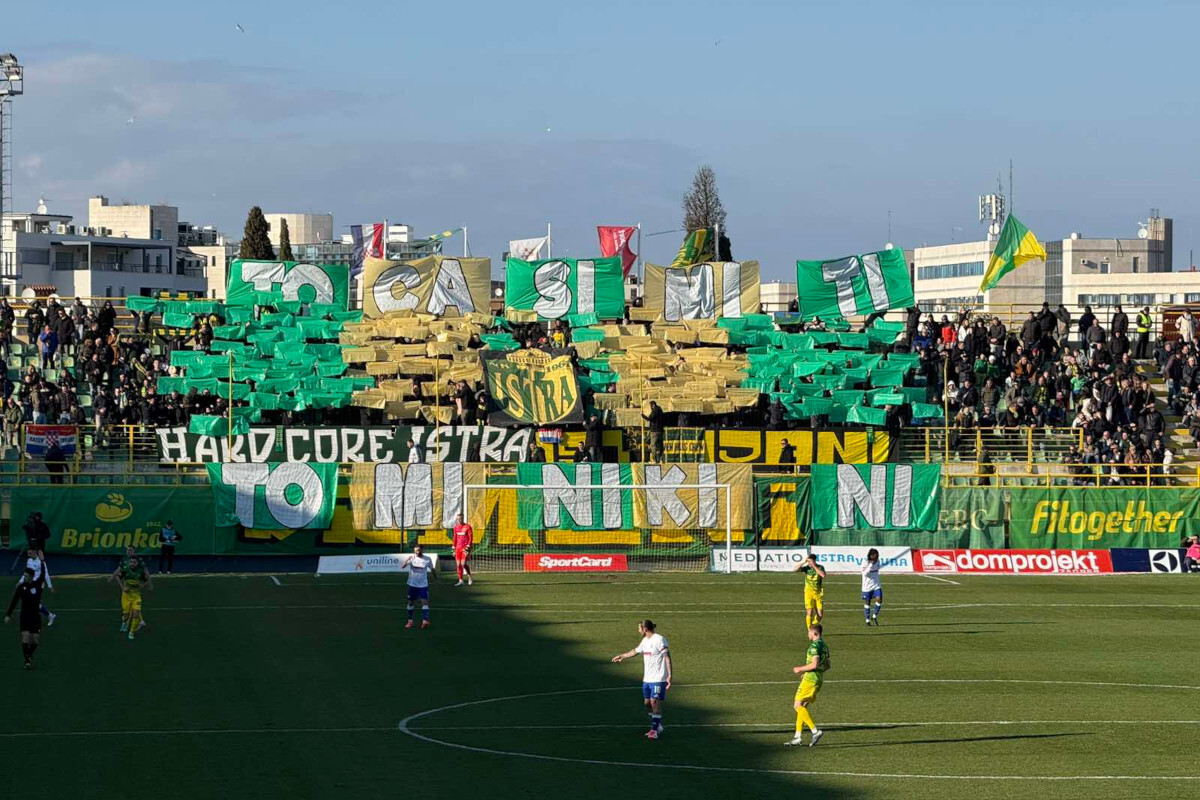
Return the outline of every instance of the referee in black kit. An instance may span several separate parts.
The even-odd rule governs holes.
[[[32,669],[32,658],[40,643],[41,623],[41,590],[33,569],[26,567],[21,580],[18,584],[5,614],[4,622],[9,623],[13,611],[19,603],[21,607],[19,622],[25,671]]]

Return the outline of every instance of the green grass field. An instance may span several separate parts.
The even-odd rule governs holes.
[[[1199,582],[1186,575],[1097,578],[958,577],[955,584],[916,576],[886,576],[883,627],[864,628],[856,576],[829,576],[826,627],[833,665],[812,713],[828,734],[817,748],[784,748],[794,724],[792,666],[803,662],[802,581],[791,575],[630,574],[618,577],[483,575],[472,589],[456,589],[444,577],[433,586],[433,629],[404,631],[403,576],[313,576],[165,577],[146,596],[147,627],[133,643],[119,634],[118,589],[100,579],[59,579],[50,603],[62,616],[44,635],[35,671],[23,673],[15,621],[4,631],[0,662],[5,687],[0,740],[12,790],[22,774],[36,772],[40,797],[110,797],[168,793],[167,797],[522,797],[654,794],[698,800],[810,790],[826,797],[1184,797],[1200,791],[1200,781],[1161,779],[1200,774],[1193,747],[1200,728]],[[667,701],[664,739],[647,742],[640,697],[641,659],[614,666],[608,658],[635,645],[637,619],[652,616],[672,645],[676,684]]]

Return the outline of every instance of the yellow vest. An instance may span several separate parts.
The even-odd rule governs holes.
[[[1136,331],[1139,333],[1146,333],[1150,332],[1152,324],[1152,318],[1148,315],[1143,313],[1139,313],[1136,322]]]

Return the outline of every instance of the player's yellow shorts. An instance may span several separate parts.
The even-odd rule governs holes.
[[[798,702],[807,700],[809,703],[815,702],[816,697],[820,690],[823,682],[822,673],[810,672],[804,675],[799,686],[795,694],[795,701]]]
[[[815,609],[819,612],[823,612],[823,601],[824,593],[823,589],[819,590],[814,590],[806,585],[805,589],[804,600],[806,610],[811,609]]]
[[[121,598],[122,614],[129,614],[135,612],[140,612],[142,607],[142,599],[140,591],[127,591],[122,593]]]

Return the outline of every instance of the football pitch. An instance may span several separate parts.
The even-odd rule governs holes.
[[[119,591],[101,578],[60,578],[49,601],[60,617],[44,634],[33,672],[23,673],[15,620],[3,630],[0,653],[5,698],[0,740],[11,777],[34,774],[41,797],[110,797],[167,791],[171,797],[499,797],[652,795],[701,799],[812,791],[828,798],[1182,797],[1200,791],[1200,765],[1192,755],[1200,727],[1200,582],[1188,575],[1073,578],[885,575],[882,626],[864,626],[857,575],[829,575],[825,632],[833,663],[812,713],[827,735],[817,747],[784,748],[794,726],[792,666],[804,663],[803,582],[797,575],[632,574],[618,576],[486,574],[469,590],[442,577],[432,585],[433,628],[404,630],[404,576],[165,576],[144,594],[147,626],[132,643],[119,633]],[[666,701],[663,739],[646,741],[640,659],[611,665],[610,657],[635,646],[640,618],[651,617],[671,643],[675,683]]]

